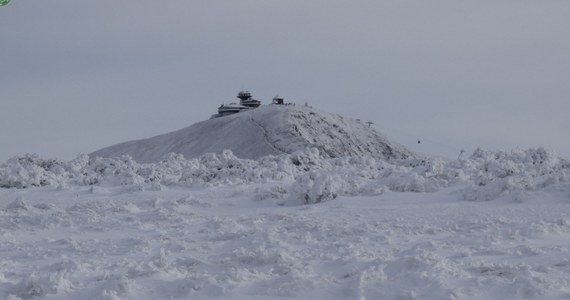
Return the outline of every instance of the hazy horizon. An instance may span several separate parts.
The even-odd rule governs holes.
[[[247,89],[266,105],[277,93],[288,101],[308,104],[323,110],[372,122],[379,131],[417,152],[454,157],[464,148],[469,155],[475,148],[508,150],[542,146],[570,159],[569,121],[570,96],[570,2],[494,1],[463,2],[451,1],[316,1],[219,1],[197,2],[176,0],[159,4],[148,1],[99,1],[86,3],[67,0],[40,2],[14,0],[0,8],[1,44],[0,71],[0,142],[0,164],[16,154],[35,153],[41,156],[67,159],[124,141],[149,137],[179,129],[209,118],[221,103],[235,101],[238,90]]]

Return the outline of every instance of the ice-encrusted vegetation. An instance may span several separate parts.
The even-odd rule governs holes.
[[[466,200],[490,200],[512,192],[521,192],[540,189],[550,185],[568,180],[569,162],[542,148],[508,152],[476,150],[468,159],[455,161],[432,157],[397,159],[386,161],[367,156],[359,157],[326,158],[315,147],[303,151],[275,156],[271,155],[254,160],[236,158],[229,149],[220,154],[210,153],[194,159],[186,159],[180,154],[171,154],[158,163],[137,163],[127,155],[117,158],[90,158],[86,155],[80,155],[75,159],[67,162],[30,155],[14,157],[0,166],[0,188],[22,188],[43,186],[96,185],[110,186],[117,185],[131,185],[140,189],[174,185],[187,186],[209,186],[269,183],[277,184],[283,192],[279,195],[289,203],[305,204],[323,202],[340,196],[375,195],[387,190],[398,192],[432,192],[457,184],[466,184],[465,195]]]
[[[569,162],[542,148],[507,152],[477,150],[465,160],[448,160],[431,157],[383,160],[367,156],[330,158],[313,148],[289,154],[265,156],[256,160],[239,159],[229,151],[187,159],[177,154],[170,154],[158,163],[138,163],[127,156],[116,158],[91,158],[84,154],[68,162],[29,155],[15,157],[0,166],[0,297],[12,300],[37,299],[299,299],[562,299],[570,297],[570,244],[570,207]]]

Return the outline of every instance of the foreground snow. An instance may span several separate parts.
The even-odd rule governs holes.
[[[47,188],[1,191],[2,201],[15,199],[1,210],[0,275],[0,294],[9,299],[150,299],[223,297],[238,299],[268,299],[286,297],[321,299],[560,299],[570,296],[570,189],[564,185],[531,196],[536,198],[523,203],[497,200],[493,202],[465,202],[457,199],[455,188],[429,194],[387,192],[374,197],[340,197],[333,201],[310,206],[282,207],[268,200],[253,200],[251,195],[257,186],[189,190],[178,187],[157,191],[133,191],[127,187],[77,187],[66,190]]]
[[[128,159],[92,159],[82,156],[72,162],[62,162],[30,156],[15,158],[0,167],[0,184],[8,188],[0,189],[0,299],[167,299],[171,298],[278,299],[289,298],[312,299],[559,299],[570,297],[570,202],[569,164],[543,149],[509,153],[478,151],[466,161],[454,162],[428,158],[387,162],[366,158],[325,159],[315,150],[251,161],[239,159],[229,153],[188,160],[173,155],[159,164],[140,164]]]

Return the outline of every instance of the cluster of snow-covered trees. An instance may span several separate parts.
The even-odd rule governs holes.
[[[505,152],[477,150],[467,159],[454,161],[433,157],[422,157],[385,161],[367,157],[326,158],[316,148],[277,156],[268,155],[257,160],[238,159],[230,150],[219,154],[207,154],[195,159],[185,159],[182,155],[171,154],[159,163],[138,163],[128,156],[113,158],[104,158],[81,155],[68,162],[52,159],[44,159],[34,155],[16,156],[0,166],[0,188],[24,188],[46,186],[65,188],[75,185],[102,185],[107,186],[128,185],[143,189],[148,188],[155,189],[174,185],[189,186],[204,185],[209,186],[266,183],[273,187],[256,191],[256,199],[278,198],[289,204],[301,204],[316,203],[333,199],[341,195],[377,195],[387,191],[404,192],[431,192],[457,184],[465,184],[465,199],[470,200],[491,200],[510,193],[541,189],[554,184],[568,181],[570,163],[543,148]]]

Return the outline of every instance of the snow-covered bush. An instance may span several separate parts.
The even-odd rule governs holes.
[[[303,172],[307,167],[295,165],[288,155],[278,156],[267,156],[257,160],[239,159],[228,150],[218,154],[210,153],[195,159],[185,159],[182,155],[176,154],[169,155],[161,162],[154,164],[140,164],[136,162],[129,156],[123,156],[116,158],[103,158],[99,157],[91,158],[85,155],[80,155],[69,163],[56,160],[46,160],[34,155],[28,155],[12,158],[0,166],[0,188],[26,188],[34,186],[55,186],[63,184],[82,185],[133,185],[156,184],[168,185],[177,184],[209,184],[213,185],[228,184],[242,184],[272,180],[286,180],[293,181],[298,173]],[[296,154],[297,158],[307,161],[309,156],[315,153],[308,151]],[[319,163],[314,163],[314,169],[323,164]]]
[[[315,168],[324,168],[323,163],[327,163],[326,162],[321,155],[320,151],[316,148],[309,148],[301,151],[297,151],[290,155],[291,163],[296,166],[302,167],[304,171],[308,171]]]
[[[131,185],[141,189],[148,185],[153,188],[165,185],[234,185],[277,182],[282,189],[287,193],[291,203],[317,203],[333,199],[342,195],[371,195],[380,194],[387,190],[398,192],[431,192],[460,183],[470,186],[465,190],[465,200],[491,200],[516,191],[532,191],[562,182],[568,182],[569,162],[542,148],[508,152],[476,150],[471,157],[460,161],[429,157],[412,157],[398,160],[384,161],[369,157],[353,157],[327,158],[316,148],[276,156],[270,155],[257,160],[241,159],[228,150],[218,154],[210,153],[194,159],[185,159],[181,154],[170,154],[157,164],[139,164],[128,156],[113,158],[90,158],[86,155],[81,155],[69,162],[41,158],[35,155],[27,155],[12,158],[0,166],[0,188],[25,188],[37,186],[98,185],[114,186],[119,185]],[[261,192],[256,198],[266,198]]]
[[[531,191],[543,188],[558,183],[568,181],[568,172],[570,169],[570,163],[551,152],[542,148],[537,149],[519,150],[515,150],[510,153],[499,151],[494,152],[477,149],[471,157],[463,163],[463,169],[469,176],[472,185],[465,194],[465,198],[472,201],[481,200],[492,200],[510,193],[514,191]]]
[[[346,181],[342,179],[339,175],[327,172],[312,171],[300,176],[299,176],[291,188],[291,197],[288,204],[298,205],[299,204],[313,204],[333,200],[340,195],[346,194],[349,190],[346,184]]]
[[[49,185],[54,185],[59,184],[64,181],[68,176],[64,163],[53,159],[43,159],[33,154],[25,154],[27,155],[13,157],[0,167],[0,188],[12,188],[10,187],[20,188],[34,187]]]

